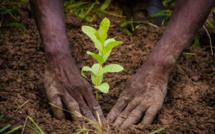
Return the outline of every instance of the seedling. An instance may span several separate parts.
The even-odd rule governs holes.
[[[18,23],[18,19],[15,16],[19,13],[20,13],[19,7],[24,3],[28,1],[24,0],[22,0],[14,2],[5,0],[6,1],[0,2],[0,31],[1,29],[1,28],[6,27],[13,27],[20,28],[23,32],[23,36],[25,33],[26,29],[24,25],[20,23]],[[10,19],[10,23],[6,23],[6,25],[4,21],[6,17],[7,18],[6,20]],[[8,5],[9,3],[9,7]]]
[[[163,19],[161,24],[162,26],[168,22],[172,14],[172,11],[168,9],[166,10],[162,10],[150,16],[153,17],[164,17],[164,19]]]
[[[95,19],[103,14],[106,14],[111,15],[117,17],[124,18],[124,16],[116,14],[106,10],[110,5],[112,0],[105,0],[101,2],[98,1],[100,0],[95,0],[94,2],[90,1],[84,1],[70,0],[66,0],[64,3],[65,11],[67,15],[69,15],[73,14],[80,18],[82,21],[93,22]]]
[[[148,21],[133,21],[131,18],[131,21],[125,21],[120,24],[120,27],[123,28],[124,32],[130,36],[134,34],[132,33],[136,32],[134,31],[139,28],[139,26],[143,25],[141,24],[145,25],[149,25],[156,28],[159,28],[157,25],[152,23]],[[129,27],[130,24],[130,29]]]
[[[113,38],[111,38],[107,39],[107,34],[110,24],[110,22],[108,18],[104,18],[101,22],[98,30],[94,29],[93,27],[87,26],[82,26],[82,30],[93,42],[95,46],[98,50],[99,51],[98,54],[92,53],[94,52],[87,51],[87,54],[91,55],[98,63],[95,63],[91,68],[87,66],[84,66],[82,69],[81,73],[83,77],[87,78],[85,74],[84,75],[84,71],[89,71],[91,74],[91,79],[95,89],[97,89],[96,92],[96,99],[98,102],[98,90],[104,93],[108,93],[109,89],[109,84],[106,82],[102,83],[104,74],[108,73],[119,72],[123,70],[124,68],[121,66],[117,64],[110,64],[103,67],[103,65],[106,61],[110,55],[111,52],[113,48],[123,43],[122,41],[117,41]]]

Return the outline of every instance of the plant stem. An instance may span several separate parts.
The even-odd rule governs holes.
[[[98,86],[98,75],[100,70],[102,66],[102,65],[99,64],[99,68],[96,75],[96,85],[94,86]],[[98,90],[96,90],[96,99],[98,103]]]
[[[96,88],[96,100],[98,103],[98,90]]]

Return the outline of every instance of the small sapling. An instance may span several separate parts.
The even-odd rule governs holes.
[[[87,51],[87,54],[91,55],[98,63],[95,63],[92,67],[84,66],[82,69],[81,73],[83,77],[87,78],[84,73],[84,71],[89,71],[91,74],[91,79],[95,89],[97,89],[96,92],[96,99],[98,102],[98,90],[104,93],[108,93],[109,89],[109,84],[106,82],[102,83],[104,74],[108,73],[119,72],[123,70],[124,68],[121,66],[117,64],[110,64],[103,67],[103,65],[108,58],[113,48],[123,43],[122,41],[117,41],[113,38],[107,39],[107,34],[110,24],[110,22],[108,18],[104,18],[101,22],[98,30],[94,29],[93,27],[87,26],[82,26],[82,30],[93,42],[95,46],[98,50],[99,51],[98,54],[92,53],[94,52]]]

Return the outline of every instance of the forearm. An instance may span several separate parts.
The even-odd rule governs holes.
[[[50,60],[57,57],[61,57],[61,55],[71,55],[69,45],[66,34],[64,19],[63,8],[63,1],[61,0],[30,0],[31,5],[38,28],[42,42],[44,46],[46,56],[47,60]]]
[[[178,0],[176,3],[172,16],[169,22],[163,35],[158,43],[153,50],[148,59],[147,62],[148,63],[158,67],[163,70],[169,72],[171,69],[172,65],[174,65],[176,61],[184,49],[186,47],[190,44],[195,34],[198,30],[204,23],[213,6],[215,2],[214,0],[197,0],[199,1],[193,0]]]

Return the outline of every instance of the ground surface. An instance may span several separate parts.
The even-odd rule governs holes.
[[[17,28],[3,28],[0,35],[0,110],[0,114],[5,114],[5,118],[0,123],[0,128],[8,124],[13,124],[13,127],[24,124],[27,115],[31,116],[38,124],[44,132],[52,134],[65,134],[74,133],[77,127],[69,120],[60,121],[53,118],[50,107],[47,101],[43,84],[44,64],[45,60],[44,55],[44,51],[38,33],[36,26],[29,8],[25,8],[18,18],[26,27],[26,34],[23,36]],[[168,93],[164,105],[152,125],[144,128],[142,125],[132,126],[125,132],[129,133],[147,133],[166,125],[170,126],[162,133],[192,133],[213,134],[215,131],[215,109],[214,105],[215,93],[215,56],[211,56],[209,52],[204,52],[199,48],[193,48],[189,47],[184,51],[195,53],[195,55],[182,55],[174,67],[169,80],[168,89]],[[113,37],[117,36],[117,40],[123,40],[124,44],[114,49],[107,63],[118,63],[126,69],[120,73],[107,75],[105,79],[111,85],[110,93],[104,95],[100,95],[99,102],[105,115],[107,114],[116,101],[127,79],[131,77],[144,62],[161,35],[163,30],[162,28],[157,29],[150,26],[144,26],[140,28],[134,36],[127,36],[119,26],[118,19],[111,17],[112,24],[108,36]],[[67,30],[68,36],[71,46],[72,53],[79,68],[85,65],[90,65],[94,62],[92,58],[86,54],[86,50],[95,51],[94,47],[90,40],[81,31],[80,27],[73,28],[74,18],[67,18]],[[26,128],[24,134],[34,133],[31,129]],[[20,109],[17,104],[21,105],[24,104]],[[98,23],[92,26],[98,27]]]

